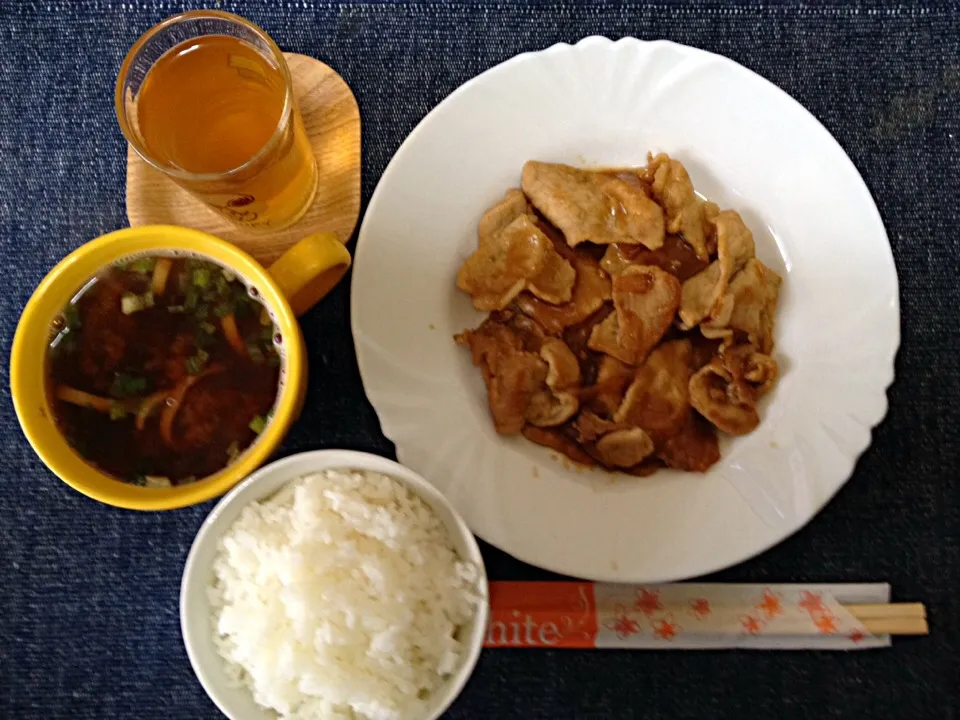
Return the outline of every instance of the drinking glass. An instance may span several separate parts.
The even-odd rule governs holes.
[[[317,165],[295,100],[290,72],[282,52],[263,30],[243,18],[222,11],[200,10],[174,16],[153,27],[134,44],[122,64],[116,84],[115,103],[119,124],[128,142],[145,162],[158,170],[233,223],[253,231],[266,232],[292,225],[310,208],[318,185]]]

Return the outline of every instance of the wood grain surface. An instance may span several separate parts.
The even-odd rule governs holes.
[[[203,230],[238,245],[267,266],[301,238],[320,231],[333,232],[344,244],[350,239],[358,220],[360,205],[361,129],[359,109],[350,87],[332,68],[317,60],[300,54],[285,53],[293,80],[294,89],[318,165],[319,185],[313,205],[299,221],[290,227],[270,233],[254,233],[232,224],[143,160],[128,145],[126,194],[128,218],[131,226],[154,224],[172,224]]]

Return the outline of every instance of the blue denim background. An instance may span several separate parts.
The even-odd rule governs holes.
[[[889,413],[851,481],[810,525],[772,551],[715,577],[734,582],[890,580],[897,598],[927,602],[933,635],[896,641],[892,649],[853,654],[488,651],[450,717],[461,718],[925,718],[948,720],[960,716],[960,499],[958,473],[960,370],[958,361],[960,196],[960,8],[944,3],[846,5],[796,2],[575,4],[284,2],[216,2],[261,24],[284,49],[320,57],[338,70],[356,92],[364,122],[364,198],[368,199],[391,154],[423,115],[464,80],[519,52],[596,33],[670,39],[723,53],[774,81],[808,107],[839,139],[870,185],[889,231],[902,286],[903,341]],[[212,505],[146,515],[104,507],[73,492],[46,471],[27,446],[13,415],[4,361],[0,408],[0,718],[217,718],[191,671],[178,634],[177,596],[181,567],[195,531]],[[113,81],[125,51],[152,23],[195,4],[180,1],[4,2],[0,10],[0,335],[8,350],[19,313],[37,282],[64,254],[99,234],[125,225],[123,142],[112,112]],[[350,340],[347,281],[303,320],[312,370],[307,407],[281,453],[333,446],[391,454],[362,391]],[[549,577],[487,547],[485,553],[494,580]]]

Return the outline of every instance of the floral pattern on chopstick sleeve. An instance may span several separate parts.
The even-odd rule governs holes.
[[[631,585],[570,582],[545,583],[491,582],[492,617],[486,644],[490,647],[645,648],[718,648],[722,647],[855,649],[888,645],[889,636],[873,636],[829,591],[829,586],[772,585],[762,586],[718,584]]]

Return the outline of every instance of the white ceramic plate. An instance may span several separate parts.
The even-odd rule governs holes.
[[[437,485],[480,537],[525,561],[558,572],[600,580],[650,582],[688,578],[729,566],[769,548],[807,523],[846,481],[887,408],[885,391],[893,379],[893,361],[899,342],[898,286],[891,250],[877,209],[857,170],[830,134],[804,108],[772,84],[728,59],[672,43],[593,38],[513,58],[466,83],[435,108],[408,137],[386,170],[371,201],[359,237],[352,288],[352,330],[365,388],[401,461]],[[528,158],[582,165],[643,165],[648,150],[668,152],[685,164],[698,191],[721,206],[738,210],[756,235],[758,257],[784,276],[777,317],[776,354],[783,375],[762,411],[762,425],[750,435],[721,443],[722,460],[703,476],[662,470],[648,480],[571,469],[526,439],[497,437],[488,413],[484,385],[467,352],[453,344],[452,335],[483,320],[455,285],[455,270],[476,245],[476,225],[483,211],[519,182],[521,168]]]

